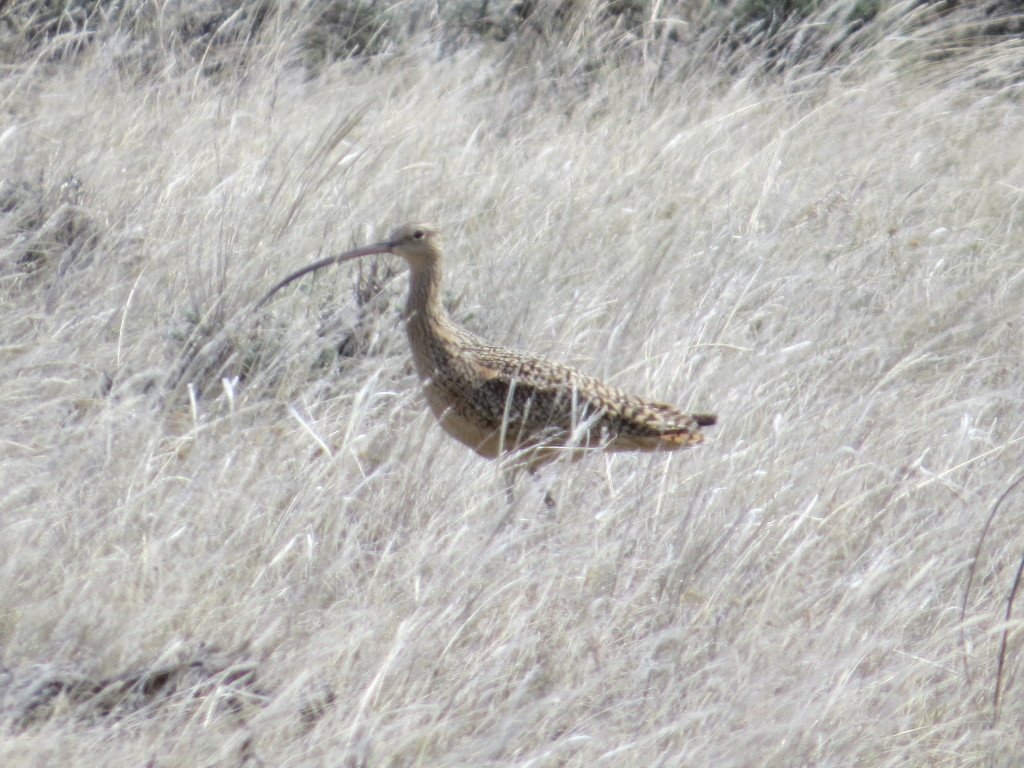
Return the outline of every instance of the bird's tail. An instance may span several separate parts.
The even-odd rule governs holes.
[[[705,437],[699,432],[682,431],[662,435],[659,439],[663,447],[685,447],[699,444],[705,441]]]

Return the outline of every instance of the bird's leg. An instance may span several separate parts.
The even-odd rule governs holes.
[[[539,484],[544,493],[544,505],[549,510],[554,510],[557,504],[549,489],[544,483],[537,466],[513,459],[501,468],[505,479],[505,488],[507,504],[509,508],[509,516],[515,501],[515,493],[514,488],[523,469],[525,469],[533,482]]]
[[[544,503],[546,508],[553,512],[557,506],[556,502],[550,491],[550,487],[546,486],[542,486],[544,493]],[[528,468],[528,473],[533,481],[539,483],[543,483],[543,480],[540,476],[538,469],[531,464]]]
[[[520,472],[521,467],[515,462],[504,462],[503,460],[501,470],[504,481],[505,491],[507,504],[510,508],[515,502],[515,493],[514,488]]]
[[[547,509],[553,512],[557,506],[556,502],[554,498],[550,493],[551,490],[545,489],[544,496],[544,503]]]
[[[515,511],[515,503],[514,486],[518,473],[518,467],[514,464],[503,464],[500,469],[505,482],[506,508],[504,513],[501,517],[488,537],[485,547],[501,531],[507,526]]]
[[[603,464],[604,468],[604,476],[609,491],[611,495],[615,496],[615,490],[611,468],[610,456],[605,453],[602,457],[604,460]]]

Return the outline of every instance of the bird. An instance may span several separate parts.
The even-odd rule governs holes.
[[[705,441],[699,429],[716,424],[717,416],[709,413],[687,413],[671,405],[635,396],[569,366],[542,357],[492,344],[454,323],[443,306],[441,296],[443,253],[441,230],[428,222],[412,222],[398,227],[389,239],[321,259],[285,277],[270,289],[257,304],[259,308],[284,287],[306,275],[329,266],[372,255],[391,254],[403,258],[411,271],[404,320],[416,371],[424,389],[428,405],[444,431],[486,459],[508,458],[533,474],[543,466],[565,455],[574,461],[595,450],[649,452],[687,448]]]

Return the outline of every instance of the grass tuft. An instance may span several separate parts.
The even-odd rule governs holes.
[[[152,3],[130,18],[102,4],[34,32],[5,20],[0,105],[0,765],[26,765],[908,765],[1015,766],[1024,750],[1020,599],[1024,276],[1021,45],[992,15],[890,4],[849,30],[850,3],[821,4],[770,33],[676,3],[360,4],[372,24],[347,24],[341,8],[210,4],[209,23],[187,26],[194,8]],[[567,361],[636,393],[720,416],[707,444],[681,455],[600,456],[517,481],[509,500],[503,472],[441,434],[422,399],[400,322],[405,273],[386,258],[311,275],[256,312],[257,299],[286,273],[422,217],[443,225],[447,248],[445,300],[455,320],[488,339]],[[312,64],[306,57],[314,11],[336,12]],[[17,13],[57,7],[16,3]]]

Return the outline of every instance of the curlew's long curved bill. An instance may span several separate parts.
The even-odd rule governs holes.
[[[278,291],[294,281],[310,273],[322,268],[364,256],[380,254],[391,253],[394,244],[390,242],[383,242],[362,247],[339,254],[330,256],[313,263],[289,275],[279,282],[266,293],[255,306],[259,309]]]

